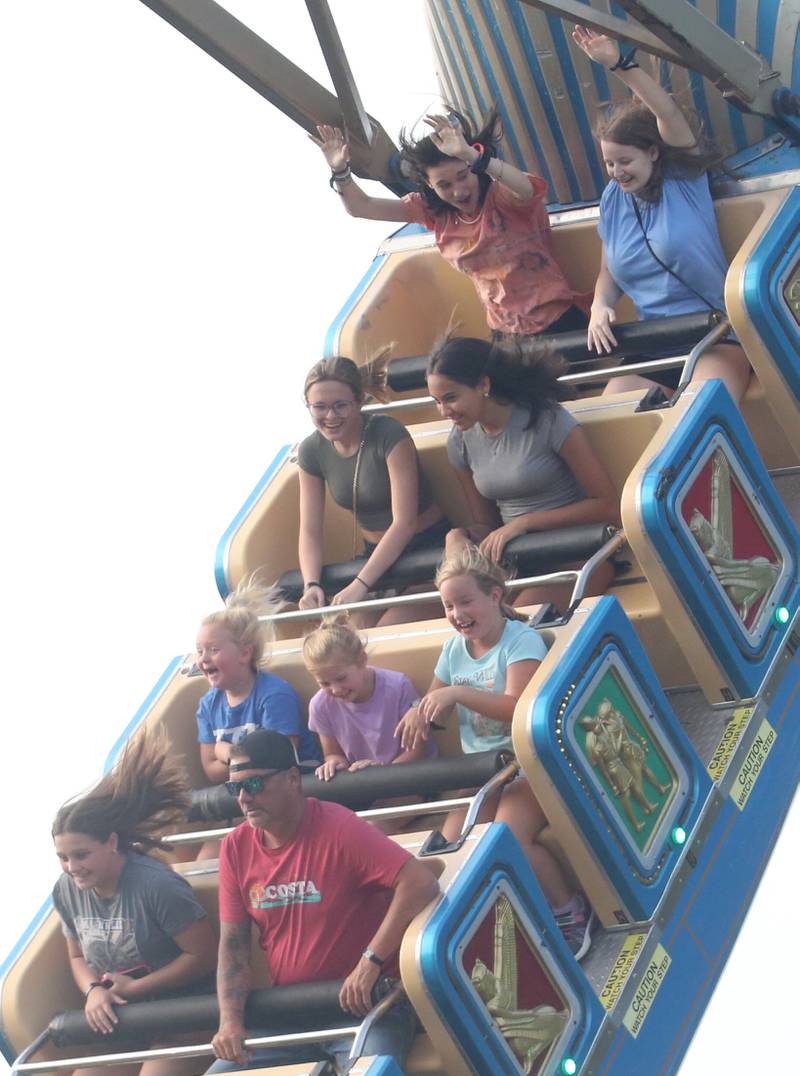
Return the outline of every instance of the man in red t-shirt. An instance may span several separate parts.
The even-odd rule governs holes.
[[[345,807],[304,797],[294,749],[287,736],[260,728],[232,747],[230,771],[245,821],[223,840],[219,863],[219,908],[221,925],[218,980],[220,1027],[212,1042],[219,1060],[208,1071],[212,1073],[238,1071],[247,1060],[244,1051],[244,1008],[250,984],[250,930],[255,921],[273,984],[344,979],[340,994],[341,1008],[363,1017],[373,1005],[372,990],[382,972],[397,973],[396,954],[409,921],[438,894],[438,883],[429,868]],[[365,1052],[391,1053],[402,1064],[413,1034],[410,1007],[402,1004],[393,1006],[368,1037]],[[255,1051],[248,1067],[308,1060],[308,1047]],[[347,1058],[350,1040],[327,1043],[325,1054]]]

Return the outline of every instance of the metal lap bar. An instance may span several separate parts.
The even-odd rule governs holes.
[[[487,799],[497,790],[514,778],[519,770],[519,764],[515,759],[500,770],[480,789],[472,799],[464,820],[460,834],[454,842],[448,842],[439,830],[434,830],[425,841],[419,853],[419,859],[434,855],[447,854],[456,851],[461,847],[475,825],[480,811]]]
[[[684,355],[606,368],[602,367],[563,375],[557,379],[562,382],[574,384],[591,383],[632,373],[643,374],[677,368],[687,361]],[[433,404],[433,398],[428,395],[381,403],[369,404],[363,407],[362,411],[375,414],[395,411]]]
[[[113,1064],[134,1064],[152,1060],[178,1060],[214,1055],[212,1043],[171,1047],[124,1052],[99,1056],[95,1055],[40,1062],[15,1064],[11,1075],[18,1073],[40,1073],[69,1071],[77,1067],[100,1067]],[[339,1038],[357,1036],[361,1025],[307,1032],[245,1039],[244,1047],[252,1049],[276,1046],[313,1044]]]
[[[383,609],[432,601],[440,599],[439,591],[432,591],[398,595],[390,598],[370,599],[359,602],[325,606],[307,610],[298,610],[259,617],[262,621],[276,622],[315,619],[325,615],[346,612]],[[588,577],[597,565],[611,556],[625,541],[624,531],[618,531],[579,569],[567,569],[542,575],[511,579],[506,582],[506,589],[510,590],[556,582],[562,582],[572,579],[576,580],[570,605],[582,597]]]
[[[376,808],[354,812],[360,817],[365,819],[394,817],[399,818],[423,814],[435,814],[444,813],[454,808],[472,804],[472,796],[445,800],[439,800],[419,803],[398,805],[390,807]],[[229,833],[236,827],[223,828],[182,833],[163,837],[163,842],[170,845],[179,845],[220,838]]]
[[[709,333],[698,342],[692,350],[686,362],[677,387],[670,402],[673,407],[681,392],[691,380],[699,360],[707,350],[730,333],[731,329],[731,322],[724,318],[719,324],[715,325]]]
[[[397,983],[370,1011],[363,1020],[355,1035],[349,1056],[350,1061],[356,1060],[363,1054],[365,1041],[374,1024],[397,1002],[404,993],[402,985]]]

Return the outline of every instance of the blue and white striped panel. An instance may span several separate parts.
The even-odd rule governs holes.
[[[548,179],[552,201],[563,203],[598,198],[606,180],[591,130],[600,106],[625,97],[624,87],[587,59],[571,40],[571,24],[516,0],[426,0],[442,97],[478,119],[495,101],[500,108],[505,130],[504,153],[507,159]],[[796,0],[692,0],[701,12],[731,35],[754,46],[781,75],[784,84],[799,88],[800,76],[800,13]],[[699,110],[711,134],[726,152],[734,152],[761,140],[770,130],[768,121],[739,112],[707,81],[683,68],[652,59],[653,72],[682,102]],[[626,19],[626,13],[612,0],[591,0],[588,6]]]

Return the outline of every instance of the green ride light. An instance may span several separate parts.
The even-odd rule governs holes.
[[[560,1072],[566,1076],[574,1076],[578,1071],[578,1065],[574,1058],[566,1057],[561,1061]]]
[[[782,626],[788,623],[790,618],[790,612],[787,606],[779,606],[775,609],[774,616],[775,623]]]
[[[671,836],[675,846],[681,846],[687,841],[687,831],[681,826],[677,826],[673,828]]]

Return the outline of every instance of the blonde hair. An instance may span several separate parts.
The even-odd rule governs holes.
[[[263,621],[260,617],[272,615],[284,604],[277,589],[263,585],[255,573],[240,582],[226,599],[224,608],[208,615],[201,621],[201,626],[219,625],[229,632],[236,646],[252,646],[251,668],[256,673],[269,662],[271,644],[274,639],[274,630],[271,623]]]
[[[344,664],[357,664],[366,657],[366,649],[363,640],[351,626],[340,618],[333,618],[325,621],[305,637],[302,650],[304,663],[309,670],[317,669],[336,664],[340,662]]]
[[[499,608],[503,618],[528,623],[528,617],[518,612],[511,604],[508,598],[506,585],[509,574],[500,566],[488,560],[473,543],[466,543],[453,554],[442,561],[438,567],[435,578],[435,585],[438,590],[446,580],[466,575],[471,577],[483,594],[490,595],[493,589],[500,588],[501,594]]]
[[[303,393],[306,400],[310,389],[315,384],[326,381],[336,381],[347,385],[351,390],[357,402],[362,403],[365,396],[369,395],[382,402],[387,399],[387,371],[392,343],[378,350],[363,366],[357,365],[352,359],[340,356],[323,359],[316,363],[309,372],[305,380]]]

